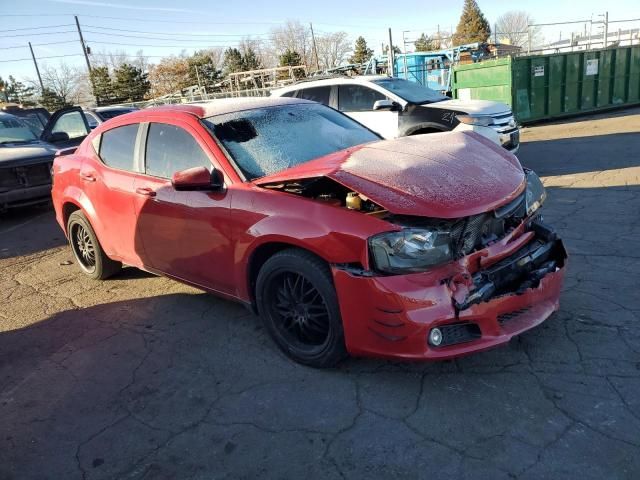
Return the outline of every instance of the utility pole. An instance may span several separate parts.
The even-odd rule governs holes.
[[[202,93],[204,92],[204,96],[205,100],[209,100],[207,95],[206,90],[201,83],[199,73],[198,65],[194,65],[195,70],[199,89],[200,96],[203,97]]]
[[[604,17],[604,35],[603,39],[604,43],[604,48],[607,48],[608,40],[608,11],[606,11]]]
[[[89,74],[91,74],[91,66],[87,51],[87,48],[85,43],[83,37],[78,18],[77,16],[74,16],[77,27],[82,48],[85,58]]]
[[[410,31],[404,31],[402,32],[403,42],[403,55],[404,73],[404,77],[406,81],[408,79],[408,75],[407,68],[408,70],[407,63],[407,52],[406,47],[407,43],[405,37],[405,33],[409,32]]]
[[[494,23],[494,45],[496,45],[498,44],[497,31],[497,23]]]
[[[310,21],[310,27],[312,38],[312,44],[314,52],[316,65],[316,70],[319,71],[320,69],[319,64],[319,60],[318,55],[316,42],[312,24]]]
[[[392,35],[391,28],[388,29],[389,41],[389,50],[387,62],[388,64],[388,74],[390,77],[394,77],[394,73],[395,57],[393,46]]]
[[[31,43],[32,42],[28,42],[31,53],[38,78],[41,89],[41,92],[44,92],[44,87],[43,83],[39,69],[34,53]]]
[[[531,27],[532,26],[528,25],[527,30],[527,35],[528,39],[527,44],[528,42],[528,48],[527,53],[530,54],[531,52]]]

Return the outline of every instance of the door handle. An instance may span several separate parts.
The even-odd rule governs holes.
[[[150,188],[144,187],[140,187],[136,188],[136,193],[140,195],[151,197],[155,197],[156,196],[156,192]]]
[[[81,178],[86,181],[91,182],[95,182],[96,180],[96,179],[93,173],[82,173],[81,171],[80,176]]]

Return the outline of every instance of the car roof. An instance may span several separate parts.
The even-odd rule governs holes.
[[[299,90],[305,88],[311,88],[319,86],[352,83],[366,83],[378,80],[390,79],[391,77],[384,75],[364,75],[351,77],[346,75],[344,76],[332,76],[328,78],[320,78],[316,80],[312,77],[299,81],[293,84],[274,91],[277,92],[283,92],[295,90]]]
[[[116,111],[125,110],[129,111],[138,110],[140,109],[137,107],[125,106],[113,105],[115,106],[110,106],[91,108],[87,110],[99,113],[101,112]]]
[[[133,115],[165,114],[168,112],[184,112],[202,118],[219,115],[260,108],[271,107],[295,104],[305,104],[316,103],[307,100],[290,98],[272,97],[244,97],[242,98],[233,98],[217,99],[206,103],[190,104],[166,105],[144,109],[128,114],[129,118]]]

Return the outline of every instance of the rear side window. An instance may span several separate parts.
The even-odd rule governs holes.
[[[297,98],[300,98],[309,100],[324,104],[325,105],[329,105],[330,99],[331,86],[327,86],[325,87],[321,87],[307,88],[302,90],[297,93]]]
[[[386,96],[370,88],[359,85],[340,85],[338,89],[338,110],[346,112],[372,111],[374,103],[378,100],[383,100],[387,98]]]
[[[163,178],[171,178],[174,173],[190,168],[200,166],[211,167],[211,161],[191,134],[179,127],[172,125],[160,123],[150,123],[146,149],[146,174]]]
[[[99,155],[103,162],[107,165],[114,168],[130,171],[135,171],[134,163],[136,139],[138,128],[138,124],[132,124],[115,128],[104,132],[101,137]]]

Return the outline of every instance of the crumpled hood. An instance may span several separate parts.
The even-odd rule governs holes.
[[[510,201],[525,189],[525,177],[519,162],[513,155],[474,132],[448,132],[408,137],[371,143],[344,150],[255,181],[258,186],[325,176],[365,196],[394,214],[422,216],[436,218],[458,218],[490,211]]]
[[[10,167],[27,165],[35,163],[39,163],[48,160],[53,160],[57,149],[51,145],[40,141],[29,144],[5,144],[0,146],[0,167]]]
[[[437,102],[431,105],[436,108],[440,108],[444,109],[464,112],[468,114],[479,115],[492,115],[505,114],[511,112],[511,108],[507,104],[500,102],[484,100],[469,100],[454,99]]]

